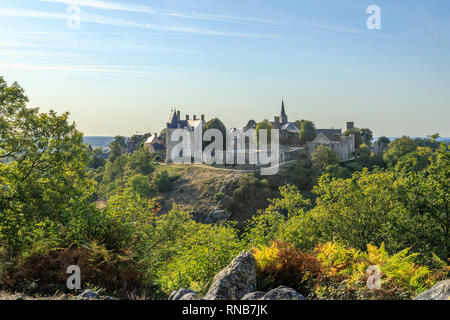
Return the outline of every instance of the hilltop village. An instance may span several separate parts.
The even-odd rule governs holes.
[[[317,130],[312,122],[303,120],[289,121],[284,101],[282,101],[280,114],[275,116],[272,122],[265,118],[262,122],[268,125],[267,128],[278,129],[280,136],[280,161],[283,162],[295,159],[299,151],[303,150],[310,154],[320,145],[326,146],[332,148],[343,162],[354,158],[358,140],[366,144],[371,147],[371,151],[378,154],[387,148],[387,142],[384,146],[377,143],[371,145],[372,135],[369,129],[359,129],[355,128],[354,122],[347,122],[345,132],[343,129],[329,128],[318,128]],[[136,150],[141,145],[152,154],[157,154],[163,160],[170,163],[168,155],[173,148],[178,142],[172,142],[167,135],[168,130],[173,129],[182,129],[188,131],[192,135],[195,129],[202,125],[203,128],[208,127],[208,122],[204,114],[191,116],[187,113],[183,118],[180,110],[173,109],[170,114],[168,121],[162,131],[144,135],[135,135],[128,140],[126,147],[126,152],[131,153]],[[241,129],[235,128],[227,128],[228,133],[232,133],[237,136],[241,135],[245,135],[248,130],[257,128],[258,122],[251,118]],[[216,118],[210,121],[221,121]],[[367,135],[360,135],[366,131]]]

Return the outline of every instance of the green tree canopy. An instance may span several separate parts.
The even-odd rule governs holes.
[[[395,140],[389,144],[389,149],[384,153],[383,157],[386,162],[391,166],[395,166],[396,163],[404,156],[412,152],[416,151],[417,145],[411,138],[404,136]]]
[[[10,86],[0,76],[0,158],[8,159],[7,163],[0,163],[0,210],[2,217],[0,221],[0,241],[7,240],[13,242],[27,237],[24,233],[28,225],[31,229],[33,224],[48,218],[58,220],[62,213],[77,202],[87,198],[93,191],[93,182],[87,178],[86,166],[88,159],[88,149],[84,143],[82,135],[75,127],[74,123],[70,124],[68,120],[68,112],[58,116],[53,110],[46,113],[39,113],[38,108],[28,108],[26,104],[28,100],[22,88],[16,83]]]
[[[339,157],[335,151],[331,148],[327,146],[320,145],[312,152],[311,156],[312,164],[313,167],[321,172],[324,172],[328,166],[338,164],[339,162]]]
[[[259,132],[262,128],[263,129],[267,130],[267,143],[270,144],[271,142],[271,131],[273,127],[269,121],[262,121],[264,122],[259,122],[256,126],[256,135],[257,143],[259,144],[260,139],[259,138]]]
[[[299,133],[299,137],[302,144],[303,145],[310,141],[312,141],[316,138],[317,134],[317,132],[314,124],[312,121],[302,120],[300,129]]]
[[[223,146],[225,149],[226,145],[226,138],[227,134],[226,132],[226,128],[222,121],[217,118],[215,118],[208,121],[203,128],[203,135],[207,130],[211,129],[215,129],[219,130],[222,134],[223,138]],[[204,148],[210,143],[208,142],[204,142],[203,144],[203,148]]]

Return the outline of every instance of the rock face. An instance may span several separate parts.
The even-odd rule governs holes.
[[[88,289],[87,289],[82,293],[81,293],[80,297],[84,299],[99,299],[101,298],[100,294],[92,290]]]
[[[421,293],[413,299],[416,300],[449,300],[450,298],[450,279],[449,279],[442,281],[437,284],[428,290]]]
[[[270,291],[263,296],[260,300],[306,300],[303,295],[290,288],[283,286],[281,286],[277,288]]]
[[[218,223],[225,222],[231,217],[231,212],[229,212],[225,210],[219,209],[217,208],[208,214],[204,222],[207,224],[214,224]]]
[[[245,295],[241,300],[258,300],[263,297],[266,293],[261,291],[256,291],[258,292],[252,292]]]
[[[256,281],[255,260],[253,256],[250,252],[245,251],[240,254],[225,268],[216,275],[207,293],[204,297],[205,300],[238,300],[245,296],[246,294],[254,291],[256,287]]]
[[[184,295],[178,300],[201,300],[199,295],[196,293],[188,293]]]
[[[168,300],[195,300],[193,299],[186,299],[187,297],[184,299],[183,299],[185,296],[190,295],[191,298],[192,296],[192,295],[196,297],[198,295],[196,291],[189,289],[182,288],[182,289],[177,290],[172,292]]]

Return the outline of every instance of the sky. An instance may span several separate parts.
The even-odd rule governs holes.
[[[249,119],[260,121],[279,115],[283,98],[290,121],[305,119],[312,120],[318,128],[345,128],[346,121],[354,121],[357,127],[370,128],[376,136],[425,136],[438,132],[443,136],[450,136],[450,0],[418,0],[402,1],[380,0],[163,0],[0,0],[0,74],[10,83],[17,81],[24,87],[33,107],[39,107],[43,113],[52,109],[60,113],[69,111],[79,130],[86,135],[108,136],[155,132],[164,128],[173,107],[183,115],[205,114],[207,120],[218,116],[228,127],[243,127]],[[371,16],[366,11],[371,4],[380,7],[381,29],[368,30],[366,21]],[[76,13],[81,19],[77,25]]]

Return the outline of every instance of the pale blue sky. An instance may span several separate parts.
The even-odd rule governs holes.
[[[46,111],[52,108],[59,112],[69,111],[78,128],[87,135],[130,135],[136,132],[154,132],[163,128],[172,107],[181,109],[182,114],[206,114],[207,119],[218,116],[228,126],[242,127],[250,119],[271,119],[280,112],[281,97],[285,99],[289,120],[306,119],[314,121],[318,127],[344,127],[346,121],[355,121],[357,126],[371,128],[375,135],[397,136],[404,134],[419,136],[440,132],[442,136],[450,136],[450,1],[333,0],[157,0],[30,0],[12,1],[0,0],[0,72],[9,82],[17,81],[25,87],[33,105]],[[382,29],[370,31],[366,27],[366,8],[373,4],[380,6]],[[77,3],[82,11],[81,29],[75,31],[68,28],[66,19],[69,3]]]

